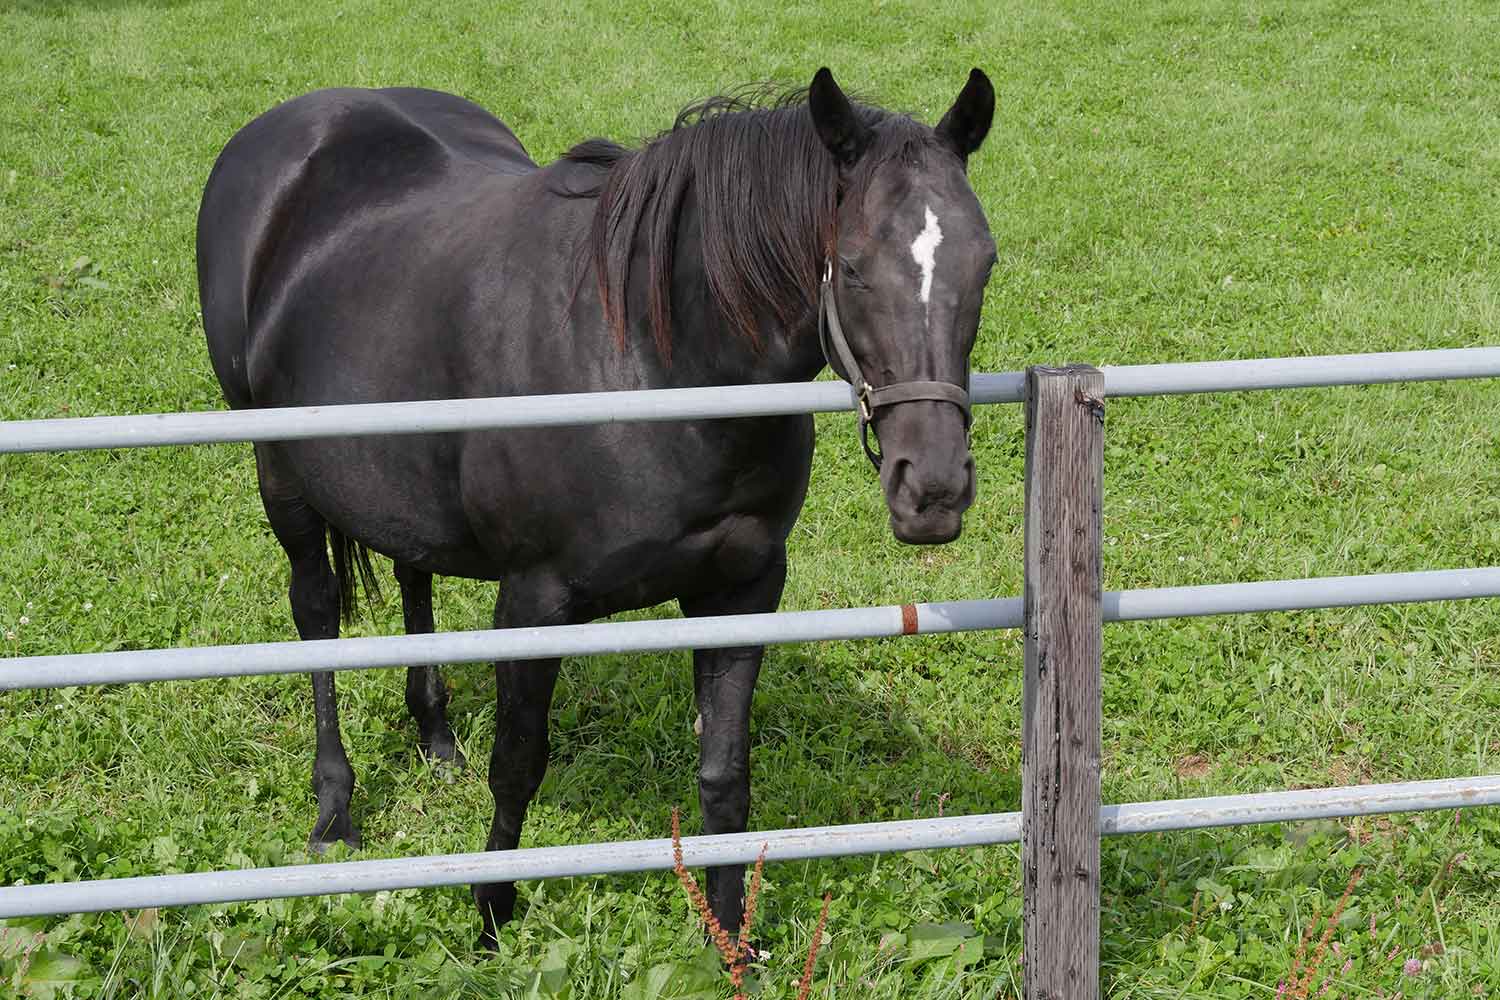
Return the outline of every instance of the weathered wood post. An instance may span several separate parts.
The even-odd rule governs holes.
[[[1098,1000],[1100,924],[1101,596],[1101,519],[1104,404],[1103,373],[1087,365],[1061,368],[1031,367],[1026,374],[1025,622],[1023,720],[1023,922],[1025,1000]]]

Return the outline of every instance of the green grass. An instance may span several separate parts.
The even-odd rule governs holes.
[[[954,97],[969,65],[985,66],[1001,93],[996,123],[971,172],[1001,250],[975,361],[983,371],[1076,360],[1128,363],[1462,346],[1500,342],[1500,16],[1484,0],[1383,4],[1020,3],[637,4],[399,4],[384,0],[0,0],[0,418],[190,410],[221,407],[197,321],[192,238],[196,203],[214,155],[235,129],[275,102],[320,85],[420,84],[464,93],[504,116],[541,161],[588,134],[628,139],[658,131],[689,100],[753,79],[803,80],[827,63],[848,87],[933,120]],[[1117,588],[1500,564],[1500,394],[1490,382],[1116,401],[1110,408],[1106,460],[1106,587]],[[1500,771],[1500,620],[1494,601],[1110,626],[1105,637],[1105,799],[1117,801]],[[0,995],[120,997],[545,996],[561,978],[575,998],[728,995],[699,964],[701,940],[669,875],[532,883],[494,961],[471,951],[478,924],[464,889],[253,903],[21,922],[0,928]],[[1356,865],[1365,869],[1324,966],[1334,997],[1444,998],[1500,994],[1500,815],[1468,812],[1115,839],[1104,844],[1104,993],[1113,998],[1271,998],[1292,965],[1303,928],[1336,900]],[[308,786],[313,731],[306,679],[291,677],[9,694],[0,699],[0,884],[298,862],[314,810]],[[46,456],[0,460],[0,643],[12,655],[290,639],[284,563],[259,510],[248,446]],[[753,825],[764,828],[936,814],[1018,809],[1020,636],[1002,633],[773,649],[756,698]],[[1017,850],[998,848],[770,866],[762,907],[763,997],[789,997],[824,890],[835,896],[815,997],[1013,997],[1021,980]],[[961,541],[938,551],[898,546],[846,415],[823,418],[812,496],[794,536],[786,609],[1016,594],[1020,585],[1023,430],[1013,406],[976,414],[980,496]],[[681,653],[570,662],[558,691],[554,763],[525,831],[530,846],[664,835],[673,803],[697,825],[690,674]],[[341,677],[344,730],[359,782],[354,804],[370,857],[475,850],[491,808],[479,768],[445,782],[415,757],[398,671]],[[488,671],[456,668],[452,718],[472,761],[486,759],[493,724]],[[489,588],[444,580],[437,595],[440,628],[477,628],[489,619]],[[387,602],[358,631],[397,632],[400,609]]]

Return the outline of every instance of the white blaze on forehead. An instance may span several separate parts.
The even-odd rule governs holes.
[[[919,300],[925,304],[929,302],[935,263],[935,251],[942,241],[943,237],[937,218],[929,206],[924,206],[925,218],[925,227],[914,240],[911,245],[912,256],[921,269],[921,284],[919,294]]]

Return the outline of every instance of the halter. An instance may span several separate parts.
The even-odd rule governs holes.
[[[842,377],[849,382],[857,411],[861,443],[866,455],[877,470],[881,468],[884,456],[869,445],[869,428],[875,412],[880,408],[914,400],[935,400],[951,402],[962,410],[966,432],[972,418],[968,391],[950,382],[925,380],[906,381],[875,387],[866,379],[845,337],[837,308],[833,285],[833,263],[831,255],[826,258],[821,282],[818,331],[820,343],[825,359],[836,374],[840,374],[838,367],[833,364],[835,356],[843,368]]]

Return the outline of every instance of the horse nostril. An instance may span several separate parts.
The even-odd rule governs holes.
[[[889,499],[894,500],[904,494],[914,493],[908,482],[908,474],[912,467],[911,460],[904,458],[888,458],[882,471],[886,493]]]

